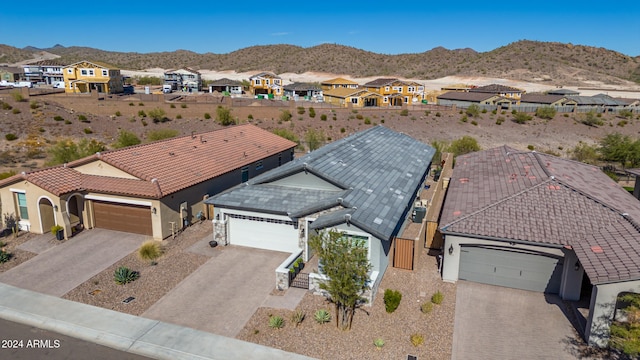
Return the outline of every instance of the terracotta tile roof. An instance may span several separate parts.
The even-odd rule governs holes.
[[[591,268],[584,266],[591,282],[598,283],[640,278],[640,274],[613,271],[621,261],[627,266],[640,263],[640,255],[629,261],[629,246],[640,249],[640,226],[629,227],[628,223],[634,223],[640,219],[640,202],[602,172],[597,167],[537,152],[523,152],[504,146],[457,157],[440,221],[442,231],[483,238],[529,241],[535,243],[571,246],[576,250],[579,260],[594,264]],[[605,255],[599,256],[597,261],[585,250],[597,245],[605,249]]]
[[[149,198],[159,198],[250,164],[270,156],[294,148],[297,144],[250,124],[245,124],[194,135],[189,135],[97,154],[62,166],[15,175],[0,182],[0,187],[23,180],[27,180],[46,190],[58,195],[83,189],[91,191]],[[139,180],[83,174],[72,168],[98,160],[102,161],[138,178]]]

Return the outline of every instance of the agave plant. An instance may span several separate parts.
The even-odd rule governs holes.
[[[321,309],[317,311],[316,311],[314,315],[315,320],[320,324],[328,323],[331,319],[330,313],[327,310]]]
[[[279,329],[283,327],[284,327],[284,320],[282,317],[278,316],[271,316],[269,319],[269,326],[270,328]]]
[[[124,266],[121,266],[115,270],[114,277],[115,282],[120,285],[123,285],[133,281],[139,278],[139,273],[128,268]]]
[[[303,311],[299,310],[299,311],[294,312],[291,317],[291,321],[297,326],[301,323],[302,323],[305,317],[305,313]]]

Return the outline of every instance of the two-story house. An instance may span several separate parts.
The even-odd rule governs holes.
[[[189,68],[183,68],[177,69],[169,70],[164,73],[164,85],[170,85],[172,88],[172,90],[179,90],[187,92],[196,92],[201,91],[202,87],[202,78],[201,74],[197,71],[193,69]]]
[[[405,81],[394,78],[379,78],[361,86],[369,91],[378,94],[382,97],[382,103],[378,106],[401,106],[404,104],[416,104],[421,102],[425,97],[425,86],[419,83],[411,81]]]
[[[22,65],[25,81],[29,81],[33,83],[39,83],[51,85],[64,81],[63,71],[64,65],[53,60],[43,60],[30,64]]]
[[[354,81],[341,78],[335,78],[321,82],[321,88],[325,91],[333,89],[340,88],[357,89],[360,85]]]
[[[283,96],[283,85],[282,78],[273,73],[269,72],[261,72],[249,78],[250,82],[250,93],[256,96],[258,95],[262,95]]]
[[[97,62],[82,61],[63,67],[63,73],[66,93],[88,93],[92,92],[107,93],[123,93],[123,82],[120,70],[112,66]]]

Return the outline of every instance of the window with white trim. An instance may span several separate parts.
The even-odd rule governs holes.
[[[390,89],[390,87],[388,86],[387,87],[386,85],[385,90],[387,93]]]
[[[358,98],[356,97],[351,97],[350,99],[352,104],[358,104]]]
[[[17,202],[19,215],[21,220],[28,220],[29,218],[27,206],[26,194],[24,193],[16,193]]]
[[[383,103],[388,103],[388,97],[386,96],[384,97],[383,98]]]
[[[268,79],[266,79],[265,82],[266,85],[270,85],[270,80]]]
[[[81,69],[81,75],[86,76],[88,74],[87,69]]]
[[[409,103],[409,97],[404,97],[404,101],[405,103]]]
[[[397,89],[398,93],[402,93],[403,92],[403,88],[404,87],[401,86],[397,87]]]
[[[88,69],[89,73],[89,76],[94,76],[95,74],[93,69]]]
[[[256,170],[260,170],[263,169],[263,161],[261,160],[259,161],[257,161],[255,167],[256,165]]]
[[[275,84],[279,85],[281,81],[279,80],[281,79],[274,79],[274,84]]]
[[[68,74],[73,74],[73,69],[72,68],[68,68],[67,71]]]
[[[411,93],[412,91],[413,93],[415,89],[413,88],[415,87],[409,86],[407,90],[407,91]]]
[[[108,71],[108,70],[103,69],[102,72],[102,76],[109,76]]]
[[[261,85],[261,80],[259,79],[255,79],[254,81],[254,85]]]

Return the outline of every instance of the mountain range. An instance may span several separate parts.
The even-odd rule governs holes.
[[[0,44],[0,63],[14,64],[40,58],[55,58],[62,63],[72,63],[84,60],[104,62],[128,70],[140,70],[154,68],[165,69],[187,67],[220,71],[228,70],[237,72],[270,71],[278,74],[289,73],[319,72],[348,75],[355,78],[376,76],[421,79],[434,79],[446,76],[469,76],[501,78],[534,82],[545,82],[550,84],[579,86],[599,82],[607,84],[624,86],[640,84],[640,56],[632,57],[609,49],[563,43],[522,40],[485,52],[478,52],[470,48],[449,50],[440,46],[422,53],[391,55],[380,54],[338,44],[324,44],[307,48],[291,45],[269,45],[248,47],[224,54],[198,53],[186,50],[167,52],[143,53],[106,51],[89,47],[63,46],[58,44],[49,48],[26,47],[22,49]]]

